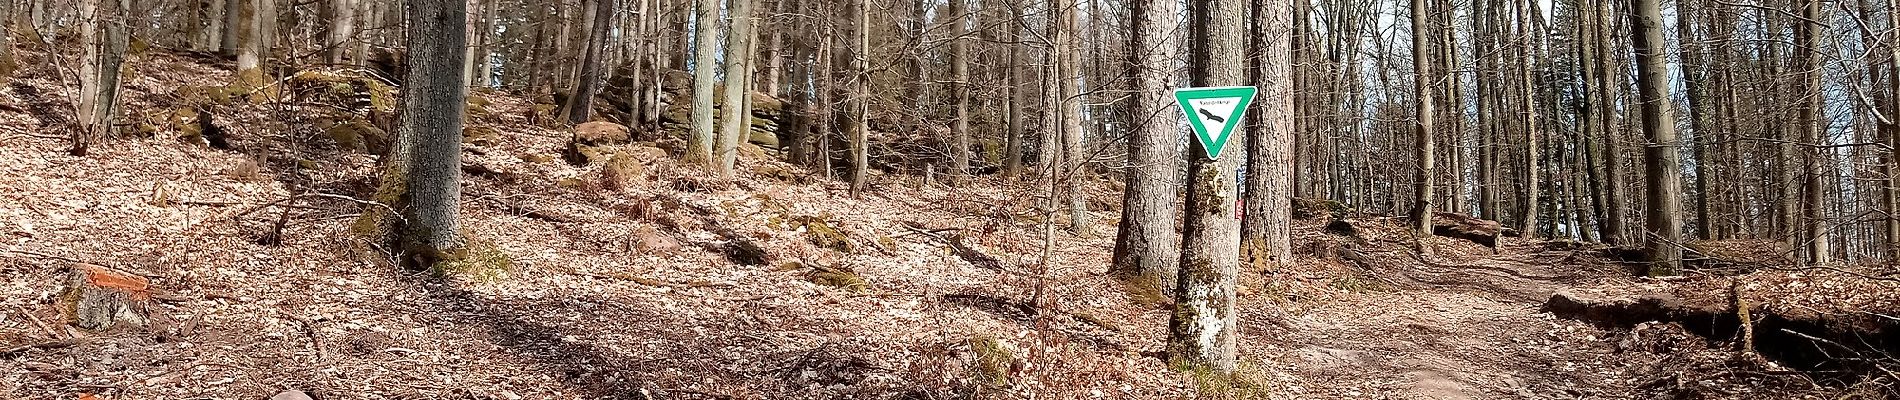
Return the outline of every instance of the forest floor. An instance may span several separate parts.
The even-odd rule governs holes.
[[[159,130],[149,138],[111,140],[82,158],[68,155],[51,111],[64,101],[52,79],[18,79],[1,93],[0,188],[0,399],[69,399],[89,393],[103,399],[263,399],[286,390],[302,390],[322,399],[466,398],[475,399],[626,398],[630,399],[1255,398],[1714,398],[1825,397],[1880,392],[1882,378],[1833,382],[1737,351],[1731,337],[1706,338],[1679,324],[1660,322],[1595,323],[1560,317],[1544,307],[1553,294],[1708,293],[1734,274],[1674,280],[1637,279],[1599,248],[1505,238],[1497,251],[1462,240],[1430,236],[1421,257],[1396,219],[1358,214],[1336,216],[1356,229],[1351,235],[1327,231],[1328,217],[1302,218],[1294,229],[1299,262],[1286,271],[1244,271],[1240,300],[1242,370],[1232,382],[1172,370],[1161,357],[1167,307],[1139,300],[1106,275],[1118,194],[1104,184],[1089,185],[1099,223],[1083,233],[1049,229],[1034,207],[1037,184],[984,177],[957,189],[902,175],[877,175],[874,190],[854,199],[836,182],[755,153],[742,158],[738,179],[723,181],[639,144],[626,146],[640,167],[608,174],[600,163],[573,165],[560,159],[571,133],[527,124],[525,100],[484,93],[490,116],[471,121],[496,133],[468,143],[462,217],[477,260],[446,276],[398,269],[350,227],[373,191],[374,161],[256,103],[215,106],[231,145],[218,149]],[[82,264],[106,266],[150,279],[149,325],[92,332],[77,329],[60,303],[71,270]],[[131,111],[163,107],[174,88],[229,78],[222,66],[162,54],[144,58],[139,80],[128,86]],[[1898,292],[1853,279],[1849,292]],[[1762,285],[1800,285],[1764,276]]]

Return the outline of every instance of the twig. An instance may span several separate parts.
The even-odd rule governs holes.
[[[43,321],[23,307],[16,304],[15,308],[37,326],[52,337],[58,338],[67,336],[59,332],[52,329]]]
[[[7,349],[0,350],[0,355],[7,355],[33,349],[48,349],[70,347],[79,344],[79,340],[69,339],[61,339],[32,344],[22,345]]]

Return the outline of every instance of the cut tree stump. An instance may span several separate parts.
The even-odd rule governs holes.
[[[83,263],[75,263],[70,267],[66,287],[60,299],[63,310],[69,312],[75,326],[95,331],[125,326],[144,327],[148,324],[147,307],[151,299],[151,288],[149,280],[137,275],[103,266]]]

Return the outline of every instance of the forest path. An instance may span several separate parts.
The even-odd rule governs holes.
[[[1371,269],[1384,286],[1349,300],[1328,302],[1292,314],[1279,326],[1251,327],[1249,334],[1262,340],[1247,345],[1249,352],[1282,367],[1292,383],[1283,389],[1291,394],[1349,398],[1627,398],[1629,368],[1616,361],[1617,347],[1609,337],[1617,334],[1580,322],[1560,319],[1539,310],[1543,301],[1556,291],[1587,280],[1596,272],[1567,269],[1569,252],[1550,252],[1537,245],[1508,245],[1495,255],[1478,255],[1458,262],[1428,261],[1397,251],[1366,250],[1366,257],[1383,260],[1409,260]]]

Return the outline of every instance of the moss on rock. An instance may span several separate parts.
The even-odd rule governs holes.
[[[976,381],[987,387],[994,388],[1005,388],[1011,386],[1013,372],[1017,361],[1013,347],[1002,339],[989,335],[976,335],[969,338],[970,345],[974,354],[973,365]]]
[[[807,280],[816,284],[844,289],[852,291],[862,291],[869,288],[868,283],[854,271],[848,268],[835,266],[826,266],[818,264],[811,264],[813,269],[807,276]]]

